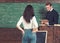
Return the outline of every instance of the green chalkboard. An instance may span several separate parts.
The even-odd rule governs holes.
[[[37,19],[38,23],[40,23],[40,21],[42,18],[40,11],[41,13],[41,9],[45,8],[45,4],[43,3],[0,3],[0,27],[5,28],[15,28],[18,21],[21,16],[22,16],[26,6],[30,4],[32,5],[34,9],[34,13]],[[60,4],[58,3],[53,3],[53,7],[59,12],[60,15]],[[59,22],[60,24],[60,19]]]

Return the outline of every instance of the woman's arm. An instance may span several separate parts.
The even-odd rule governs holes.
[[[23,21],[23,16],[22,16],[17,23],[16,27],[23,32],[24,35],[24,31],[20,26]]]
[[[38,25],[35,15],[33,18],[33,26],[34,24],[33,29],[34,27],[33,31],[38,31]]]

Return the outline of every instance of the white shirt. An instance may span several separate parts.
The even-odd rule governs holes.
[[[54,10],[53,9],[52,7],[50,11]]]
[[[20,26],[21,24],[22,23],[24,27],[24,29],[28,29],[37,28],[38,26],[38,24],[36,20],[35,15],[30,21],[30,23],[28,23],[24,20],[23,16],[21,16],[17,24],[17,26]],[[27,17],[27,19],[28,19],[28,18]]]

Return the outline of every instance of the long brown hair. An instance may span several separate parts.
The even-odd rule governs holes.
[[[26,6],[25,10],[23,14],[23,18],[27,21],[25,22],[30,23],[30,21],[34,15],[34,11],[32,6],[31,5],[27,5],[27,8]]]

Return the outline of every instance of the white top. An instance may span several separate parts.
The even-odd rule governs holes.
[[[53,9],[52,7],[50,11],[54,10]]]
[[[24,27],[24,29],[28,29],[37,28],[38,26],[38,24],[36,20],[35,15],[30,21],[30,23],[28,23],[24,20],[23,16],[21,16],[17,24],[17,26],[20,26],[21,24],[22,23]],[[27,19],[28,19],[28,18],[27,17]]]

